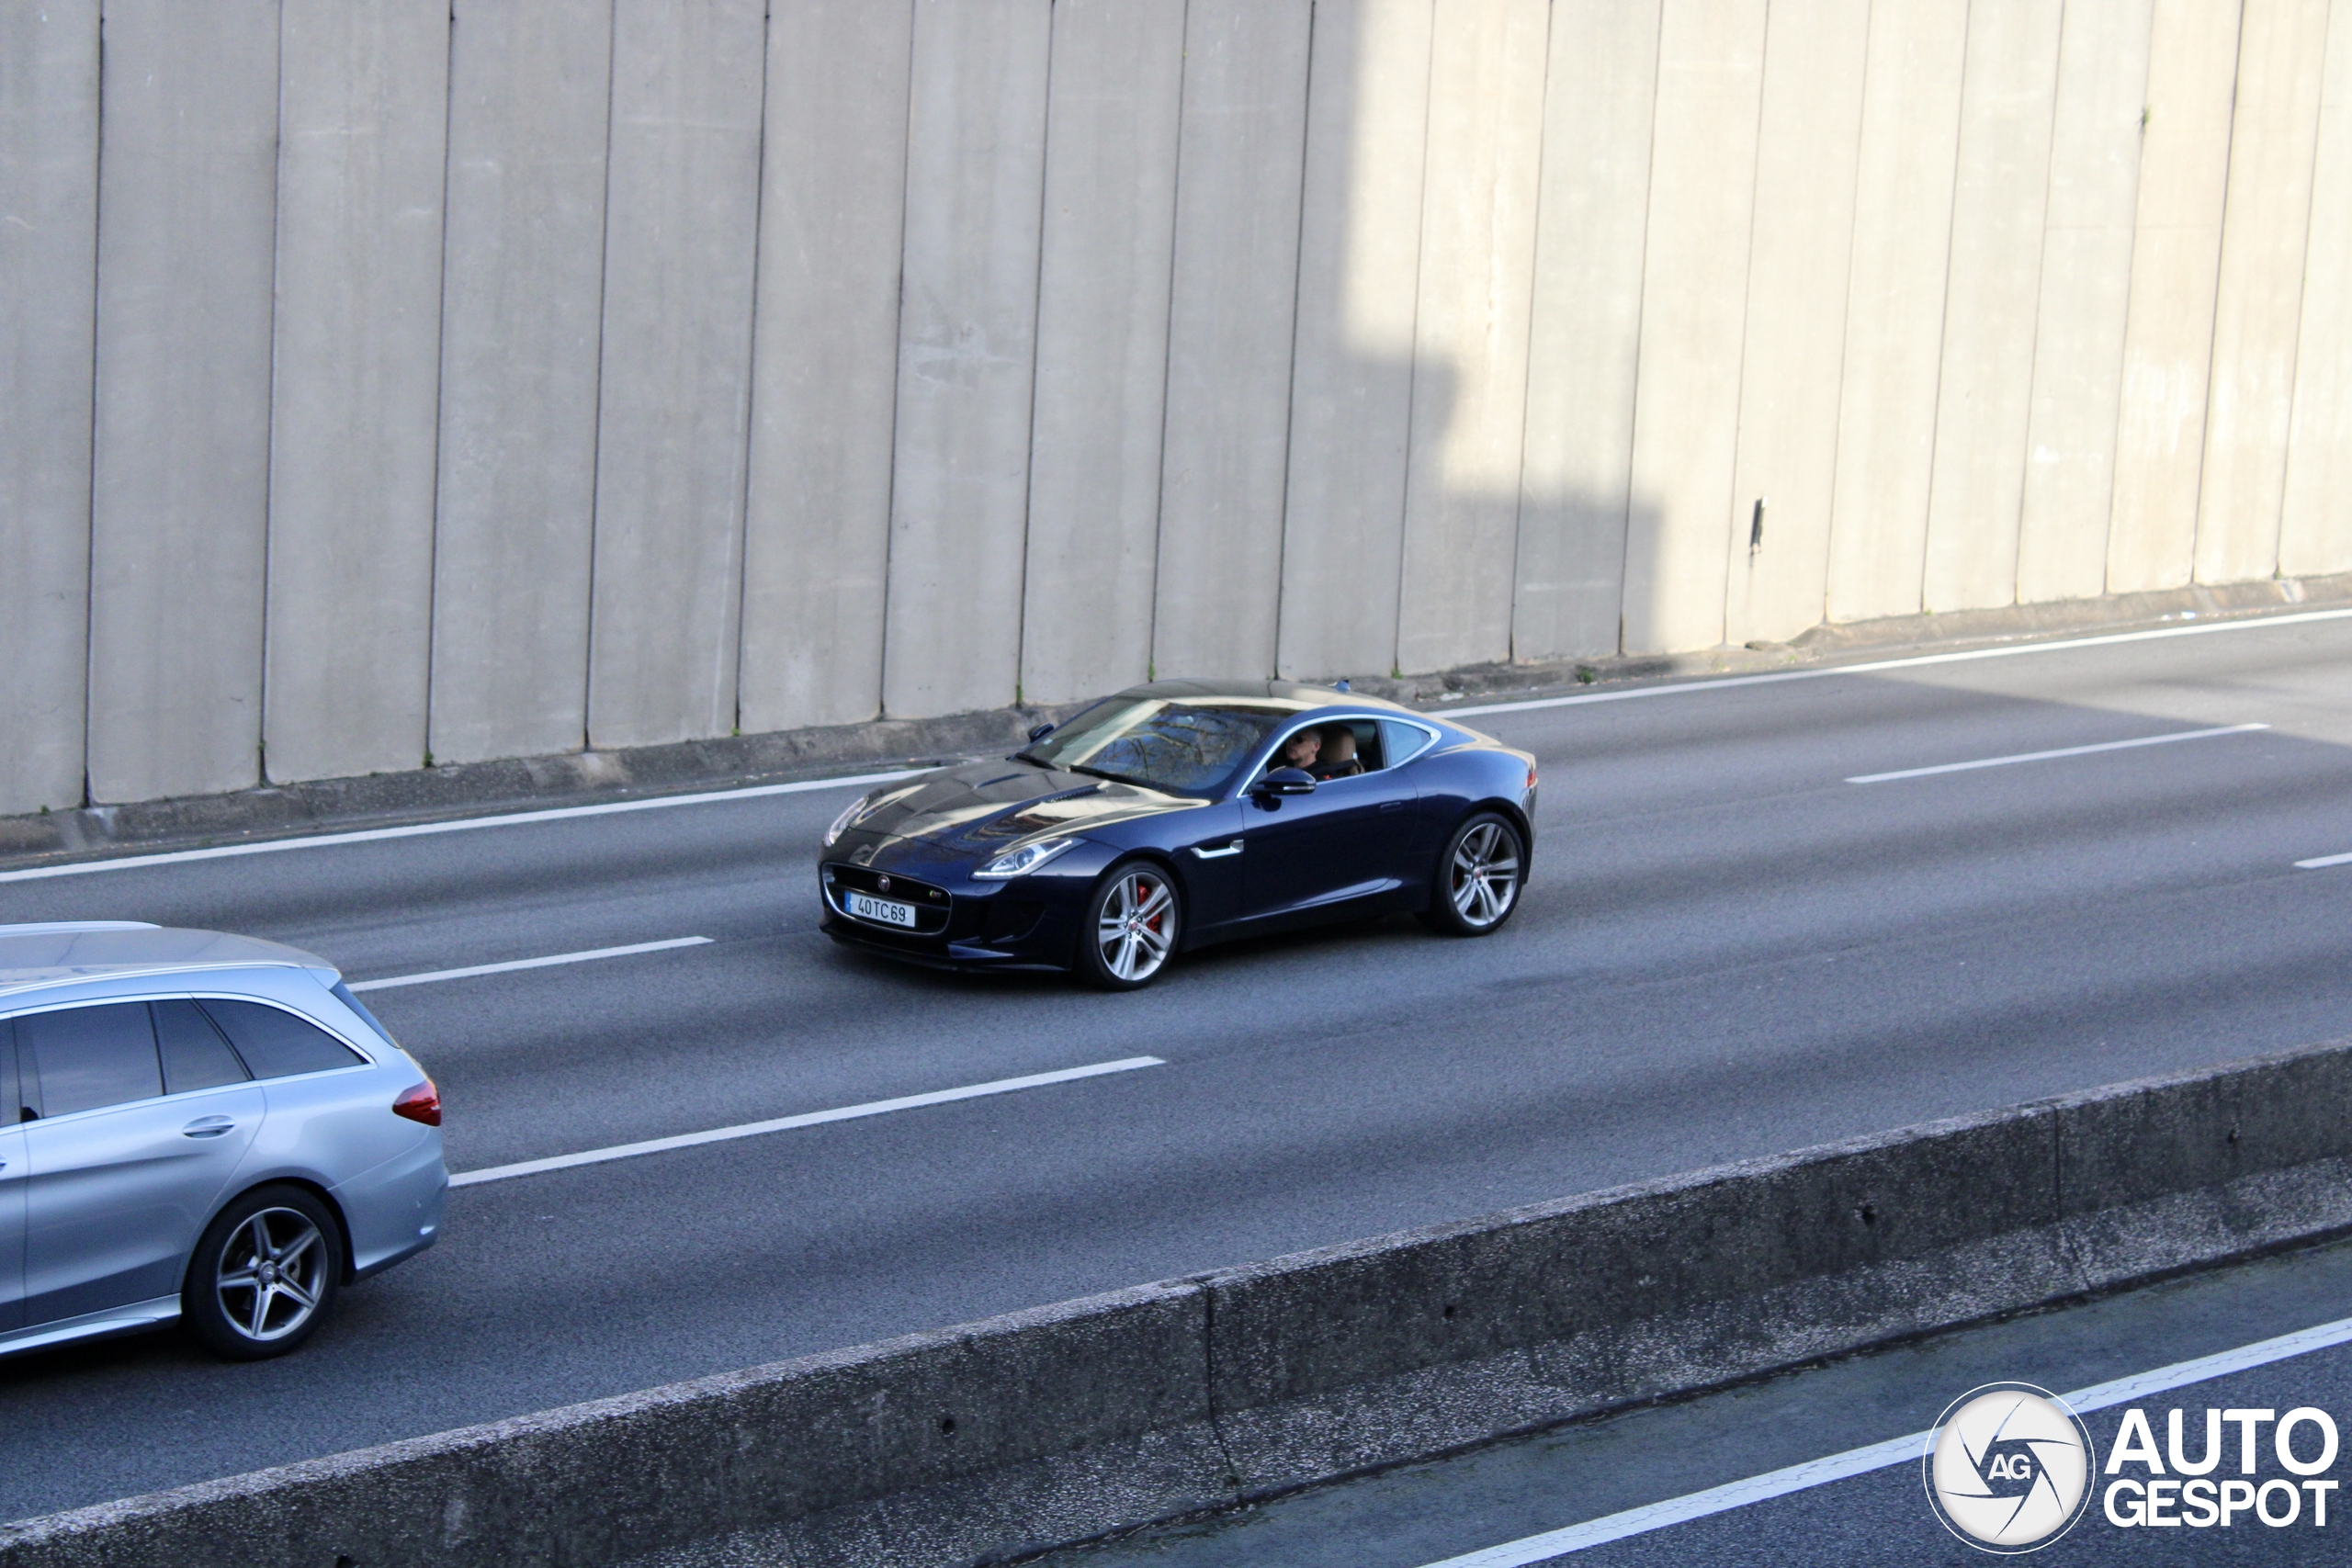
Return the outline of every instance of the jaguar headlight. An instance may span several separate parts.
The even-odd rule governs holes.
[[[867,807],[873,796],[870,793],[857,798],[839,815],[826,830],[822,839],[823,847],[831,848],[842,834]]]
[[[991,860],[971,874],[975,878],[994,880],[1016,877],[1035,870],[1075,846],[1080,840],[1075,838],[1062,838],[1034,842]]]

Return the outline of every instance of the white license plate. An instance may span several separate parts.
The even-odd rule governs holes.
[[[851,890],[847,895],[847,908],[853,915],[876,921],[910,929],[916,925],[916,908],[910,905],[874,897]]]

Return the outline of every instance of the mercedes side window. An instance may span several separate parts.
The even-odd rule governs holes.
[[[16,1020],[18,1047],[24,1057],[28,1089],[38,1083],[38,1100],[27,1095],[26,1105],[48,1118],[159,1097],[164,1089],[154,1031],[144,1001],[88,1006],[20,1016]]]
[[[28,1096],[20,1096],[13,1021],[0,1018],[0,1107],[5,1107],[5,1114],[0,1119],[11,1122],[33,1119],[35,1113],[30,1108]]]
[[[288,1077],[364,1065],[366,1060],[322,1029],[279,1008],[251,1001],[205,998],[201,1008],[228,1038],[255,1078]]]
[[[364,1021],[388,1044],[396,1047],[398,1043],[387,1028],[377,1017],[351,990],[345,983],[339,981],[331,987],[331,993]]]
[[[175,1094],[245,1081],[252,1076],[213,1024],[193,1000],[176,999],[151,1003],[161,1053],[166,1093]]]
[[[1417,756],[1432,743],[1434,738],[1426,728],[1403,721],[1385,719],[1378,721],[1387,765],[1398,766]]]

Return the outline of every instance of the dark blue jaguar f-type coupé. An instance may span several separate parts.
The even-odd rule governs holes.
[[[1480,936],[1501,927],[1518,904],[1531,859],[1537,784],[1534,759],[1439,717],[1339,690],[1279,682],[1163,681],[1130,689],[1033,734],[1013,756],[945,768],[880,789],[854,803],[828,829],[819,859],[826,931],[837,940],[922,963],[961,968],[1066,968],[1105,988],[1147,985],[1175,954],[1219,941],[1403,909],[1442,932]]]

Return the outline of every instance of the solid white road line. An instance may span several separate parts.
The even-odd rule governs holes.
[[[1521,1568],[1599,1545],[1923,1458],[1930,1433],[1920,1432],[1751,1477],[1707,1490],[1449,1559],[1426,1568]],[[2059,1397],[2078,1414],[2113,1407],[2352,1341],[2352,1317],[2095,1385]]]
[[[1433,708],[1430,715],[1444,719],[1674,695],[1742,686],[1819,679],[2166,638],[2242,631],[2352,617],[2352,610],[2327,610],[2283,615],[2163,627],[2156,629],[1893,659],[1796,671],[1760,673],[1614,691],[1453,708]]]
[[[2208,738],[2225,736],[2267,729],[2267,724],[2249,723],[2233,726],[2165,734],[2122,740],[2004,756],[1850,777],[1843,781],[1856,785],[2092,754]]]
[[[2320,869],[2342,865],[2352,864],[2352,852],[2348,852],[2300,861],[2294,863],[2298,869]]]
[[[1449,1559],[1427,1568],[1521,1568],[1579,1551],[1914,1460],[1923,1452],[1926,1434],[1915,1434],[1738,1481],[1707,1490]]]
[[[1010,1093],[1025,1089],[1164,1065],[1164,1059],[1146,1055],[791,1116],[458,1173],[450,1177],[451,1187],[462,1187],[837,1122],[866,1118],[910,1109]]]
[[[88,861],[0,872],[0,883],[75,875],[279,852],[318,848],[745,799],[887,783],[913,776],[927,770],[915,769],[842,776],[717,791],[511,813],[373,829],[309,835],[178,852]]]
[[[570,953],[536,958],[468,966],[360,982],[347,982],[349,990],[356,993],[591,961],[712,943],[713,940],[700,935],[647,942]]]

